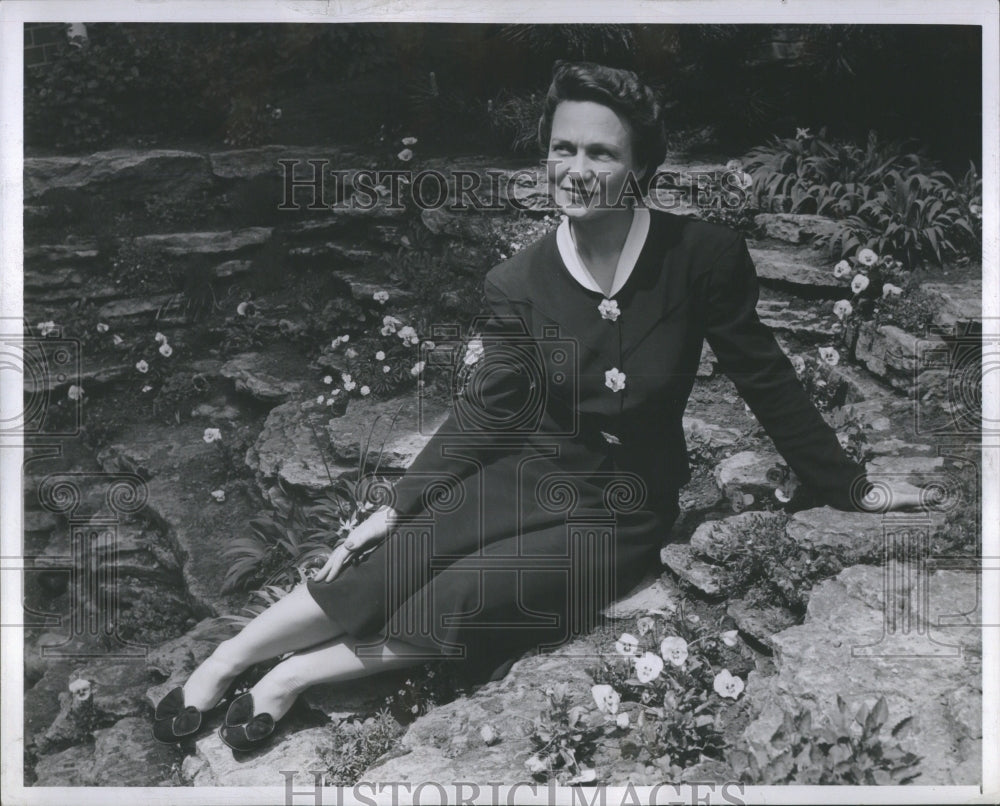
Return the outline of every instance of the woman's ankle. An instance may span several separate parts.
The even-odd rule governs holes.
[[[229,677],[235,677],[253,664],[245,662],[236,648],[229,639],[220,643],[206,660],[211,662],[222,673]]]

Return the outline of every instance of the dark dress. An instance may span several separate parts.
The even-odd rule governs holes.
[[[330,583],[309,582],[309,589],[320,606],[355,636],[391,635],[435,655],[497,658],[520,649],[557,646],[594,627],[602,608],[659,567],[658,553],[677,514],[677,491],[690,477],[681,419],[695,378],[704,339],[800,480],[825,502],[847,510],[865,488],[864,470],[849,459],[802,389],[786,356],[757,316],[758,280],[743,236],[725,227],[652,210],[648,235],[631,275],[614,297],[618,312],[598,310],[605,297],[578,284],[562,261],[553,231],[486,274],[485,293],[493,314],[483,328],[483,351],[449,416],[395,486],[393,506],[402,517],[385,542]],[[615,390],[611,370],[624,373],[623,387]]]

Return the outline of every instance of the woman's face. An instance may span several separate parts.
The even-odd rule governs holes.
[[[573,220],[592,220],[607,214],[620,198],[630,172],[640,178],[632,147],[631,126],[611,108],[592,101],[562,101],[556,108],[553,118],[547,159],[548,181],[557,207]]]

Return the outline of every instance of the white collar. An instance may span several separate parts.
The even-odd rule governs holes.
[[[627,281],[637,262],[648,233],[650,222],[650,213],[647,207],[636,207],[627,237],[619,257],[611,290],[608,298],[614,297]],[[557,246],[561,257],[570,273],[578,283],[589,290],[605,294],[585,266],[578,252],[570,230],[570,220],[565,215],[557,228]]]

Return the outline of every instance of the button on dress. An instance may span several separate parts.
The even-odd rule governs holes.
[[[637,210],[608,297],[585,272],[564,224],[487,273],[484,289],[491,315],[482,327],[483,350],[446,420],[395,485],[392,505],[400,517],[385,540],[358,564],[346,567],[334,581],[307,583],[316,602],[354,637],[371,637],[374,648],[388,636],[408,643],[416,656],[495,659],[521,650],[557,647],[594,628],[603,608],[659,567],[658,554],[678,513],[677,490],[691,478],[681,422],[706,338],[726,372],[800,480],[831,505],[849,510],[867,488],[863,468],[849,459],[799,383],[789,361],[756,314],[757,278],[743,236],[726,227],[655,210]]]

